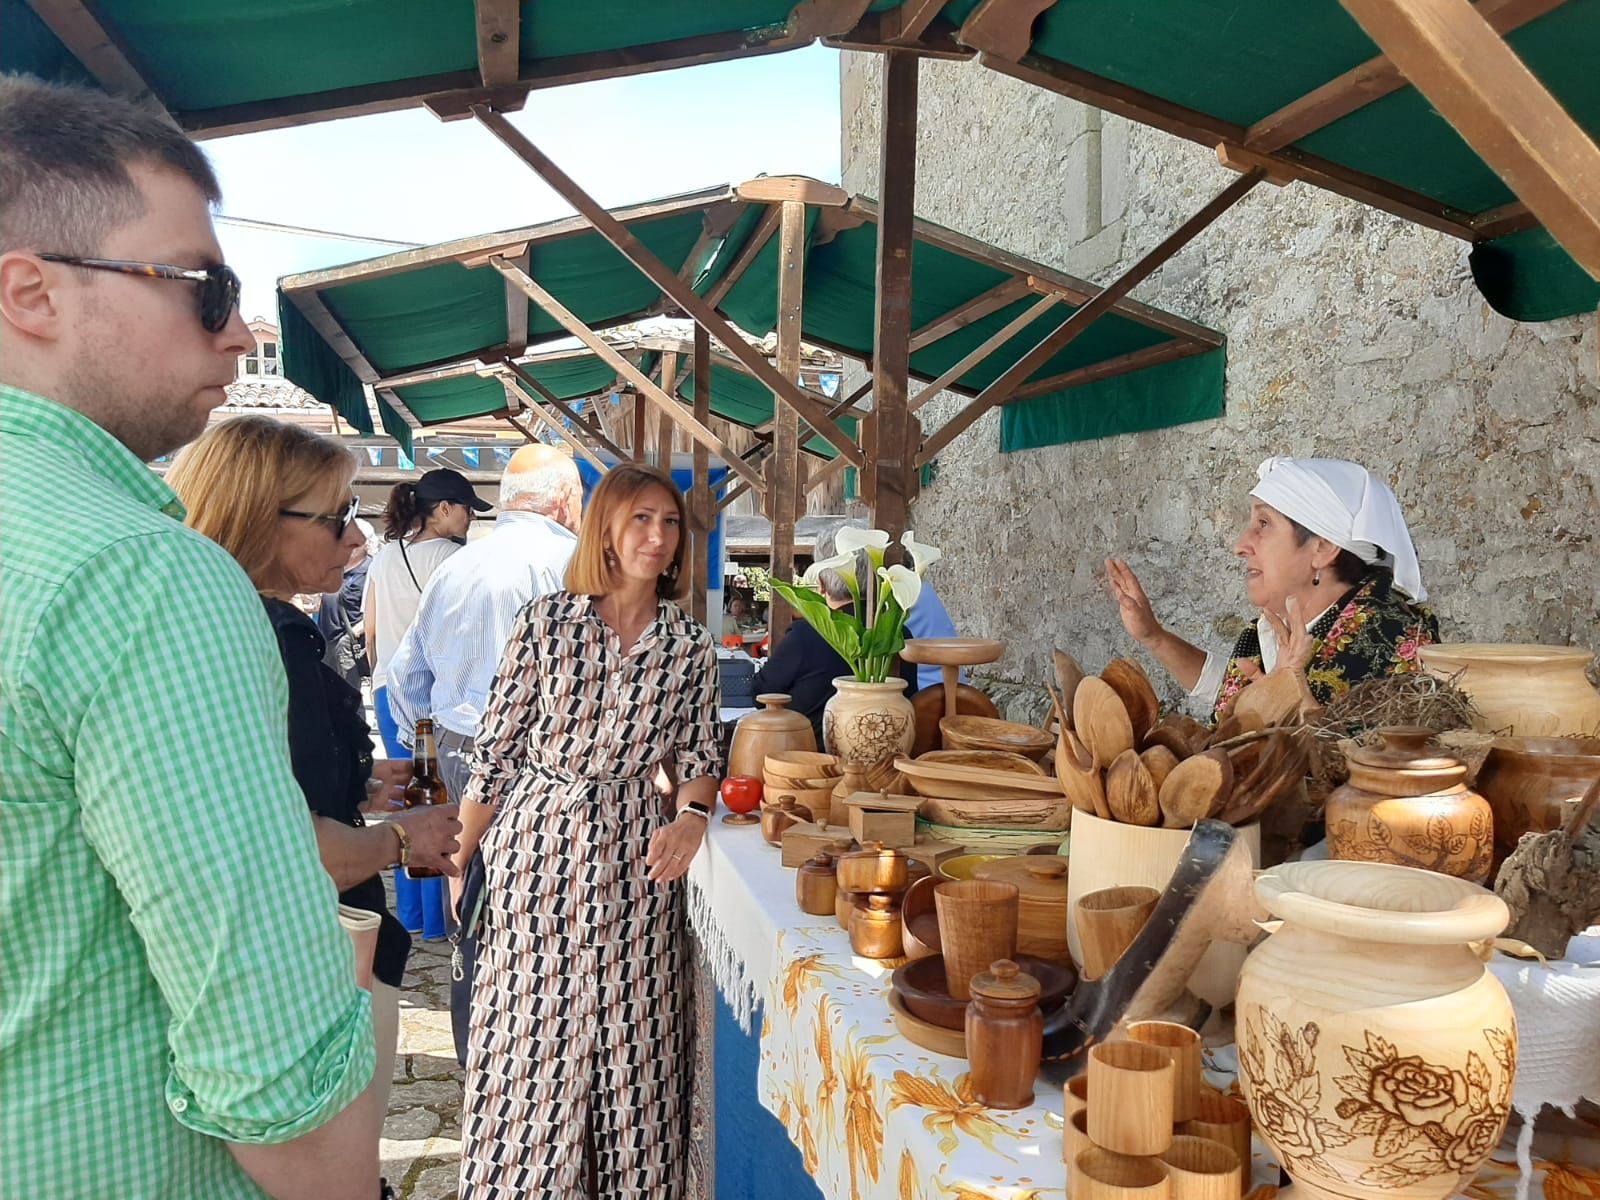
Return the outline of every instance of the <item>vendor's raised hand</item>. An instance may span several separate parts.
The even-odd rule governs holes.
[[[1303,677],[1314,651],[1315,640],[1308,630],[1296,597],[1291,596],[1285,599],[1285,611],[1281,613],[1263,609],[1263,615],[1276,636],[1278,644],[1277,665],[1286,668]]]
[[[686,873],[706,834],[707,818],[692,813],[678,815],[674,821],[656,830],[651,836],[646,857],[649,879],[653,882],[673,882]]]
[[[1162,632],[1160,624],[1136,575],[1122,559],[1107,559],[1105,564],[1108,586],[1118,606],[1120,617],[1127,633],[1141,644],[1147,643]]]

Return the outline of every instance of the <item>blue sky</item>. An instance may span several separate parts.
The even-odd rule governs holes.
[[[839,182],[840,138],[837,52],[813,46],[804,50],[536,92],[511,120],[602,204],[615,206],[767,174],[796,173]],[[421,109],[205,141],[224,188],[223,215],[404,241],[433,242],[553,219],[571,211],[532,172],[472,121],[442,123]],[[219,223],[218,231],[228,260],[244,278],[243,314],[275,320],[273,286],[280,275],[374,257],[393,248],[270,232]]]

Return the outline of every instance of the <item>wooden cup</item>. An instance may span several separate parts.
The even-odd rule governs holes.
[[[1209,1088],[1201,1088],[1197,1116],[1180,1124],[1178,1131],[1180,1135],[1198,1137],[1212,1141],[1229,1148],[1239,1160],[1241,1167],[1241,1190],[1249,1186],[1251,1155],[1251,1119],[1248,1109],[1240,1102]]]
[[[1084,1151],[1094,1148],[1087,1131],[1087,1112],[1081,1109],[1067,1115],[1064,1126],[1064,1160],[1069,1166],[1074,1163],[1078,1155]]]
[[[1173,1079],[1175,1071],[1171,1057],[1164,1048],[1137,1042],[1122,1041],[1101,1043],[1090,1049],[1088,1068],[1088,1134],[1095,1145],[1123,1156],[1157,1156],[1169,1147],[1173,1134]]]
[[[1088,1092],[1088,1078],[1086,1074],[1080,1074],[1068,1080],[1064,1088],[1065,1115],[1070,1118],[1073,1113],[1081,1111],[1086,1108]],[[1071,1161],[1070,1156],[1067,1161]]]
[[[1228,1147],[1209,1139],[1188,1135],[1173,1137],[1172,1145],[1159,1157],[1167,1168],[1171,1189],[1171,1200],[1236,1200],[1241,1193],[1242,1167],[1237,1155]]]
[[[1129,1040],[1159,1047],[1170,1053],[1174,1066],[1174,1120],[1181,1123],[1198,1116],[1201,1081],[1201,1039],[1195,1031],[1181,1024],[1161,1021],[1144,1021],[1131,1024],[1126,1029]]]
[[[1019,907],[1019,890],[1015,885],[997,881],[966,880],[942,882],[935,887],[935,902],[949,994],[955,999],[970,1000],[970,980],[997,960],[1015,958]]]
[[[1166,1167],[1159,1159],[1118,1154],[1097,1145],[1077,1154],[1070,1165],[1068,1195],[1074,1200],[1170,1200],[1171,1188]]]
[[[1073,912],[1081,951],[1084,980],[1096,979],[1110,969],[1143,927],[1161,897],[1155,888],[1136,886],[1118,886],[1092,892],[1079,899]]]

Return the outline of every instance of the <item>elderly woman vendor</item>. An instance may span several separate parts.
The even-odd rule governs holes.
[[[1161,626],[1136,576],[1122,560],[1107,561],[1108,579],[1125,628],[1218,720],[1228,715],[1240,691],[1265,673],[1281,670],[1292,673],[1302,692],[1302,712],[1323,705],[1366,679],[1417,670],[1417,647],[1438,641],[1437,619],[1420,605],[1426,596],[1413,543],[1393,492],[1384,482],[1356,463],[1333,459],[1272,457],[1261,464],[1247,524],[1233,551],[1244,561],[1247,597],[1259,614],[1226,655],[1201,650]]]

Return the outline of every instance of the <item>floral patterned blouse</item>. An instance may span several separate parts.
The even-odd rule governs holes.
[[[1366,679],[1420,670],[1417,648],[1439,641],[1438,621],[1430,609],[1412,604],[1392,589],[1392,578],[1386,570],[1370,573],[1312,625],[1313,649],[1305,676],[1314,699],[1325,705]],[[1230,655],[1224,679],[1214,705],[1213,720],[1218,722],[1230,713],[1236,696],[1248,681],[1239,667],[1248,660],[1259,669],[1263,666],[1257,629],[1253,621],[1238,638]]]

